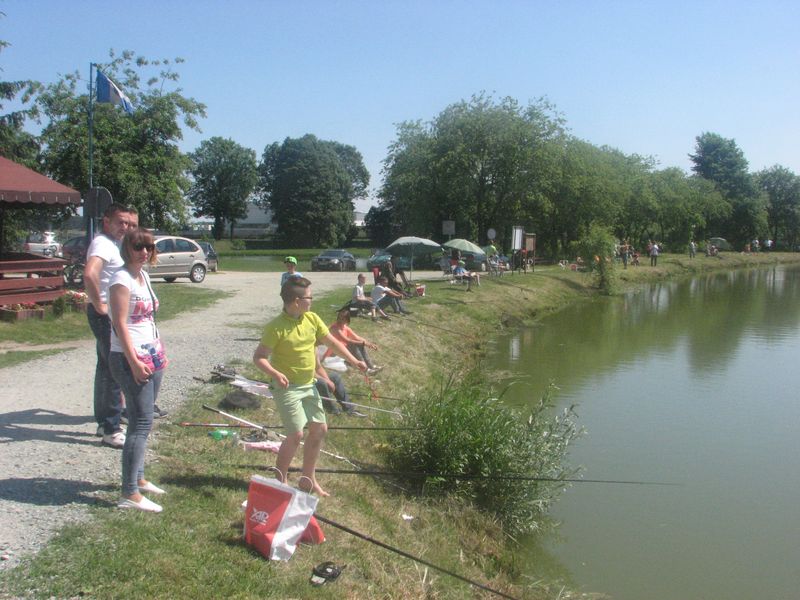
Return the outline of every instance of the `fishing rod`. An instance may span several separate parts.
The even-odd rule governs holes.
[[[356,531],[346,526],[315,513],[315,519],[339,529],[354,536],[404,557],[451,576],[467,583],[470,585],[508,599],[513,600],[517,600],[517,598],[446,569],[378,540],[367,535]]]
[[[350,392],[349,390],[348,394],[352,396],[367,397],[374,397],[379,399],[392,400],[403,402],[407,402],[407,399],[378,395],[379,396],[374,396],[368,393]]]
[[[627,480],[610,480],[540,477],[513,474],[509,475],[483,475],[448,473],[402,472],[366,470],[329,469],[317,467],[316,471],[320,473],[383,476],[394,476],[410,478],[436,478],[459,479],[486,480],[515,481],[559,482],[572,483],[591,483],[614,484],[670,486],[676,486],[681,484],[668,482],[658,482]],[[288,470],[291,472],[302,470],[294,467]]]
[[[463,336],[465,332],[459,332],[421,321],[407,317],[406,316],[404,320],[415,323],[440,330],[456,335]]]
[[[368,430],[391,431],[420,430],[423,428],[407,427],[389,427],[377,426],[373,427],[355,426],[328,426],[328,430]],[[243,424],[213,423],[202,423],[182,422],[177,425],[184,427],[222,428],[252,428],[252,426]],[[261,425],[265,429],[282,429],[284,426],[272,425]]]
[[[365,409],[381,412],[388,413],[402,418],[404,416],[399,411],[393,410],[384,409],[367,405],[363,405],[349,401],[346,404]],[[328,400],[332,402],[337,402],[339,401],[335,398],[320,395],[320,399]]]
[[[202,408],[222,415],[233,420],[259,430],[263,431],[267,431],[267,428],[261,425],[246,420],[207,405],[203,404]],[[321,453],[346,462],[356,467],[356,465],[346,457],[324,450],[320,450]],[[275,432],[278,437],[282,439],[286,439],[285,435]],[[299,444],[304,445],[302,441]]]

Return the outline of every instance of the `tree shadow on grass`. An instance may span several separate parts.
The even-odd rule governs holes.
[[[118,490],[118,484],[98,484],[93,482],[54,478],[8,478],[0,480],[0,499],[26,504],[42,506],[63,506],[71,504],[82,504],[94,506],[112,506],[112,503],[101,497],[106,493]]]

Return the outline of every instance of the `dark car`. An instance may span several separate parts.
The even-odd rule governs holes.
[[[216,252],[212,245],[208,242],[204,241],[197,241],[197,244],[202,248],[205,253],[209,271],[213,272],[217,272],[218,268],[218,257]]]
[[[352,254],[341,249],[332,249],[326,250],[311,260],[311,271],[333,270],[344,271],[356,271],[356,259]]]
[[[62,254],[64,259],[73,263],[84,263],[86,259],[86,253],[88,246],[86,236],[72,237],[62,245]]]

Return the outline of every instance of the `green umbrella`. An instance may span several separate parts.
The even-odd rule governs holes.
[[[473,254],[484,254],[483,249],[475,244],[465,239],[456,238],[442,244],[444,247],[457,249],[463,252],[467,252]]]
[[[413,260],[415,255],[429,254],[438,250],[441,252],[441,245],[429,239],[410,236],[405,236],[399,238],[386,247],[386,251],[392,255],[401,256],[411,256],[411,276],[413,279]]]

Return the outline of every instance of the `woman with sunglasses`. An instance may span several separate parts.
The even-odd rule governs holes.
[[[137,227],[124,235],[120,251],[124,264],[113,276],[109,286],[109,300],[112,328],[109,363],[112,374],[125,393],[128,415],[128,429],[122,453],[122,496],[118,504],[118,508],[131,508],[149,512],[161,512],[162,507],[144,496],[142,492],[160,495],[166,492],[144,478],[144,460],[148,436],[152,427],[155,403],[167,362],[155,320],[159,302],[152,290],[148,273],[143,270],[144,264],[155,265],[157,256],[152,233]]]

